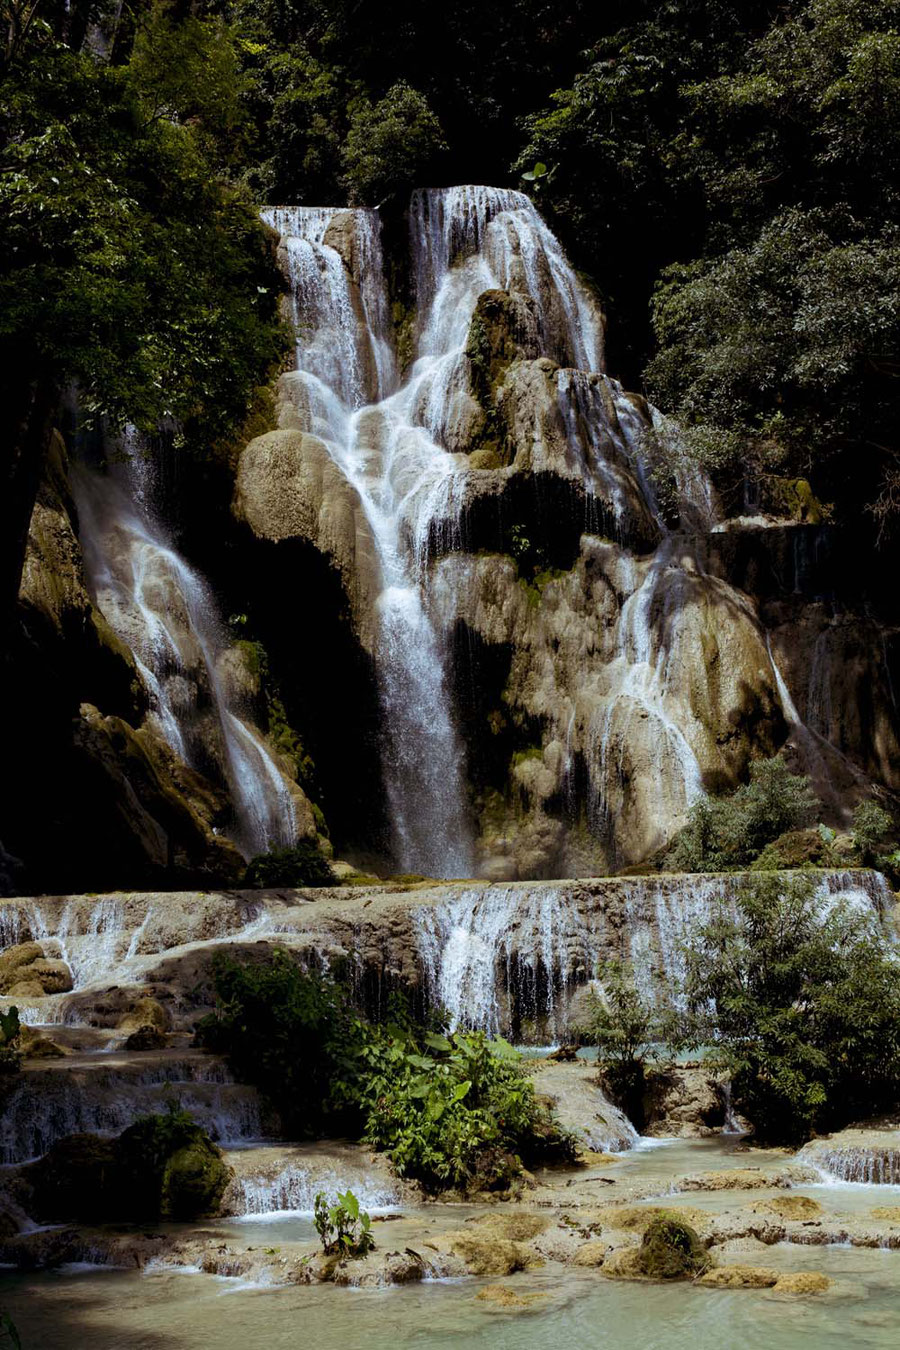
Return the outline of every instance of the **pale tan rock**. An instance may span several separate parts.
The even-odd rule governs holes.
[[[773,1288],[775,1293],[802,1296],[824,1292],[832,1286],[833,1281],[821,1272],[811,1271],[802,1271],[780,1275]]]
[[[578,1249],[573,1257],[572,1264],[579,1267],[598,1267],[603,1265],[609,1251],[608,1243],[600,1239],[592,1239],[582,1244]]]
[[[478,1301],[490,1305],[489,1310],[494,1311],[522,1311],[546,1299],[546,1293],[521,1293],[502,1285],[487,1285],[475,1296]]]
[[[452,1230],[437,1237],[432,1245],[437,1251],[452,1253],[463,1261],[469,1273],[475,1275],[505,1275],[543,1264],[543,1259],[525,1243],[492,1237],[479,1238],[466,1230]]]
[[[756,1289],[774,1287],[779,1279],[778,1272],[766,1267],[746,1265],[727,1265],[713,1268],[699,1277],[697,1283],[707,1287],[732,1289],[739,1288],[749,1288]]]
[[[616,1248],[606,1257],[601,1268],[601,1272],[606,1278],[621,1279],[641,1279],[645,1278],[641,1265],[639,1247]]]
[[[798,1195],[785,1195],[769,1199],[752,1202],[749,1207],[754,1213],[771,1214],[783,1219],[801,1221],[817,1218],[823,1214],[823,1207],[819,1202],[809,1197]]]

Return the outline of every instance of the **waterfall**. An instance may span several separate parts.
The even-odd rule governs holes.
[[[399,1190],[355,1167],[343,1168],[340,1173],[330,1168],[315,1167],[312,1160],[305,1166],[291,1165],[280,1169],[272,1176],[238,1177],[236,1184],[237,1195],[232,1202],[232,1208],[236,1215],[255,1218],[283,1213],[313,1215],[317,1193],[322,1192],[331,1197],[350,1189],[359,1201],[361,1208],[369,1212],[390,1210],[398,1205],[400,1199]]]
[[[176,552],[153,508],[152,461],[135,433],[125,436],[126,460],[103,475],[80,467],[72,476],[87,576],[95,603],[116,634],[131,650],[149,699],[152,721],[171,750],[188,765],[206,773],[214,763],[229,790],[236,818],[234,839],[247,857],[295,842],[296,815],[287,782],[258,732],[228,693],[221,665],[229,644],[210,587]]]
[[[563,882],[474,886],[413,911],[414,936],[428,1002],[447,1011],[451,1025],[498,1032],[532,1042],[564,1039],[570,1025],[570,1007],[578,989],[602,974],[602,961],[613,957],[630,963],[636,987],[648,1004],[681,1006],[687,949],[695,932],[724,912],[736,919],[739,890],[753,882],[752,873],[617,879],[596,883]],[[842,901],[870,917],[874,928],[881,929],[890,910],[891,892],[882,874],[862,871],[823,873],[817,894],[823,911]]]
[[[354,489],[375,543],[380,577],[374,608],[376,666],[383,714],[384,772],[398,864],[404,870],[445,877],[471,875],[474,865],[462,746],[454,720],[447,668],[449,651],[432,614],[428,566],[432,527],[457,517],[468,466],[452,452],[463,443],[473,410],[465,348],[478,296],[492,287],[517,292],[528,305],[546,351],[590,371],[601,362],[601,334],[590,303],[553,236],[524,194],[482,186],[415,192],[409,211],[418,316],[412,365],[400,386],[390,348],[389,315],[376,211],[269,207],[263,218],[281,233],[292,289],[297,339],[297,367],[308,405],[307,430],[321,438],[334,462]]]
[[[255,1089],[236,1084],[218,1061],[176,1060],[144,1066],[140,1061],[122,1066],[105,1066],[101,1055],[86,1064],[24,1075],[9,1091],[0,1120],[0,1163],[20,1163],[42,1155],[60,1138],[75,1133],[117,1134],[143,1116],[164,1111],[169,1102],[176,1099],[215,1140],[224,1144],[259,1138],[264,1132],[260,1104]]]
[[[885,1147],[867,1147],[855,1145],[847,1147],[809,1147],[799,1151],[798,1161],[807,1162],[819,1170],[825,1181],[870,1185],[900,1186],[900,1149]]]

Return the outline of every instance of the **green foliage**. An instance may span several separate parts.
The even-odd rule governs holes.
[[[306,974],[283,952],[276,951],[269,959],[249,965],[220,956],[214,968],[218,1008],[197,1027],[200,1042],[227,1055],[238,1080],[256,1083],[279,1108],[286,1130],[295,1133],[337,1132],[362,1133],[371,1145],[386,1152],[399,1173],[421,1180],[429,1189],[505,1187],[521,1171],[521,1158],[574,1157],[574,1146],[537,1099],[516,1052],[502,1040],[491,1041],[479,1033],[442,1036],[417,1024],[402,1001],[392,999],[387,1014],[393,1019],[382,1028],[369,1023],[349,1009],[345,990],[328,976]]]
[[[281,281],[250,195],[218,174],[218,166],[230,151],[237,115],[229,32],[217,19],[176,22],[158,6],[145,14],[132,57],[122,65],[106,65],[44,34],[28,44],[4,81],[0,199],[6,245],[0,267],[0,363],[10,408],[34,379],[58,389],[77,382],[82,413],[97,423],[102,418],[153,430],[162,419],[175,418],[185,439],[206,446],[243,418],[255,387],[264,382],[285,348],[278,308]]]
[[[21,1063],[21,1054],[18,1047],[18,1041],[21,1030],[18,1008],[13,1004],[7,1011],[0,1010],[0,1076],[12,1074],[19,1070]]]
[[[231,1175],[218,1150],[192,1118],[173,1101],[165,1114],[143,1116],[114,1140],[88,1134],[69,1135],[59,1140],[29,1172],[35,1211],[41,1217],[85,1223],[158,1220],[193,1220],[215,1212]]]
[[[220,955],[212,966],[217,1000],[215,1012],[202,1020],[197,1029],[198,1040],[211,1049],[225,1053],[238,1080],[256,1084],[278,1108],[288,1134],[316,1134],[333,1118],[338,1121],[349,1111],[352,1119],[359,1092],[360,1055],[368,1033],[360,1020],[347,1006],[343,991],[332,978],[305,973],[284,950],[276,950],[265,960],[245,964]]]
[[[576,1031],[578,1041],[597,1048],[598,1066],[615,1101],[640,1128],[643,1115],[643,1097],[647,1059],[666,1035],[662,1020],[644,1001],[635,984],[633,970],[623,962],[611,961],[599,972],[603,985],[603,998],[592,990],[588,993],[586,1015]]]
[[[281,888],[325,887],[337,884],[334,872],[316,844],[308,840],[302,840],[296,845],[255,856],[249,863],[242,882],[245,886],[258,889]]]
[[[516,165],[521,171],[539,160],[549,165],[543,199],[584,267],[596,270],[609,302],[611,343],[623,352],[612,364],[634,380],[650,356],[645,378],[653,397],[688,428],[684,443],[719,474],[719,487],[732,488],[779,465],[792,478],[810,478],[813,493],[850,516],[866,503],[884,523],[900,515],[897,427],[898,263],[900,136],[900,9],[895,0],[793,0],[783,7],[668,0],[665,4],[632,6],[624,27],[601,33],[581,74],[525,123],[527,142]],[[645,302],[656,285],[651,334]]]
[[[694,1229],[673,1212],[659,1215],[652,1219],[644,1233],[639,1251],[640,1268],[647,1277],[663,1280],[694,1277],[710,1267],[710,1259],[702,1242]]]
[[[791,774],[780,755],[769,759],[753,761],[750,766],[750,780],[729,796],[720,798],[702,797],[691,807],[688,823],[676,837],[666,855],[666,870],[692,872],[733,870],[747,867],[770,844],[781,835],[810,823],[819,806],[806,778]]]
[[[653,317],[661,349],[646,370],[651,395],[693,428],[703,427],[692,443],[708,464],[745,469],[748,458],[759,477],[781,463],[798,472],[823,475],[825,457],[846,452],[848,437],[858,441],[858,427],[866,426],[869,437],[887,438],[897,411],[895,391],[872,361],[872,353],[893,350],[900,340],[900,240],[892,226],[868,236],[852,221],[820,211],[792,208],[766,223],[752,242],[721,255],[668,269],[657,291]]]
[[[420,1180],[428,1189],[505,1189],[521,1169],[520,1154],[530,1158],[574,1157],[574,1143],[560,1131],[535,1096],[533,1086],[524,1074],[518,1053],[501,1038],[490,1040],[481,1033],[418,1036],[414,1031],[390,1027],[366,1050],[367,1074],[364,1092],[367,1141],[387,1153],[399,1174]]]
[[[314,1221],[325,1255],[336,1255],[352,1257],[363,1257],[376,1246],[371,1230],[371,1220],[368,1212],[360,1210],[359,1201],[349,1189],[345,1194],[338,1193],[335,1205],[329,1205],[326,1195],[322,1191],[315,1196]]]
[[[410,190],[416,183],[426,180],[437,158],[446,147],[440,125],[423,95],[405,83],[397,83],[375,106],[363,98],[352,110],[348,133],[341,155],[343,178],[353,204],[377,205],[389,197]]]
[[[853,846],[865,866],[879,866],[888,852],[891,839],[896,840],[896,830],[892,817],[872,800],[866,800],[858,804],[853,813],[852,830]]]
[[[691,1015],[684,1033],[685,1045],[714,1044],[716,1061],[731,1075],[734,1101],[764,1140],[799,1144],[817,1130],[835,1128],[894,1105],[900,1093],[900,981],[896,957],[886,946],[873,918],[841,903],[828,905],[818,897],[816,880],[799,872],[788,878],[764,873],[722,904],[721,914],[694,934],[686,951],[688,971],[685,994]]]
[[[189,1114],[173,1101],[168,1104],[167,1112],[140,1118],[120,1135],[115,1146],[117,1176],[128,1192],[129,1212],[136,1216],[147,1216],[186,1221],[215,1212],[230,1175],[217,1149]]]
[[[0,1343],[7,1343],[14,1350],[22,1350],[22,1343],[17,1328],[10,1315],[0,1308]]]

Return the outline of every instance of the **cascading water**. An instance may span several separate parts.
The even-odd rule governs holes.
[[[555,240],[525,195],[506,190],[463,187],[414,193],[409,214],[418,314],[414,358],[405,381],[397,388],[376,212],[272,207],[263,217],[281,233],[292,283],[297,331],[297,365],[307,404],[307,429],[323,439],[330,456],[354,489],[376,546],[380,576],[375,607],[375,650],[384,720],[384,769],[399,865],[404,869],[439,876],[470,876],[474,861],[465,795],[463,752],[452,714],[445,646],[430,612],[427,563],[433,526],[457,516],[468,466],[453,454],[472,409],[465,344],[479,295],[500,287],[523,296],[545,349],[586,370],[599,368],[602,338],[590,304]]]
[[[529,1039],[557,1040],[565,1036],[570,1020],[569,1004],[578,988],[597,978],[603,960],[614,957],[630,962],[636,987],[649,1003],[680,1006],[686,969],[686,949],[698,929],[724,913],[737,918],[736,898],[749,881],[748,874],[638,878],[609,882],[602,890],[579,882],[473,887],[413,912],[415,939],[429,1003],[447,1010],[451,1024]],[[892,896],[881,874],[861,871],[825,873],[817,890],[823,911],[841,901],[872,919],[873,931],[882,931]]]
[[[151,715],[166,743],[185,763],[207,771],[214,763],[230,792],[235,814],[234,840],[248,856],[295,842],[296,815],[287,782],[258,733],[227,689],[222,667],[228,644],[209,586],[176,552],[155,513],[152,501],[152,464],[138,437],[125,435],[126,460],[103,475],[82,468],[73,475],[73,491],[77,504],[87,576],[97,605],[118,637],[130,648],[149,697]]]

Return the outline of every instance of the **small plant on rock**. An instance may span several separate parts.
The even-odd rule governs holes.
[[[375,1247],[369,1213],[360,1209],[359,1201],[349,1189],[344,1194],[338,1193],[336,1204],[330,1205],[324,1192],[320,1192],[315,1196],[314,1223],[326,1256],[337,1255],[359,1258],[364,1256]]]
[[[316,844],[308,840],[303,840],[294,846],[258,855],[249,862],[244,877],[244,885],[253,888],[309,888],[336,885],[336,878],[334,872]]]

